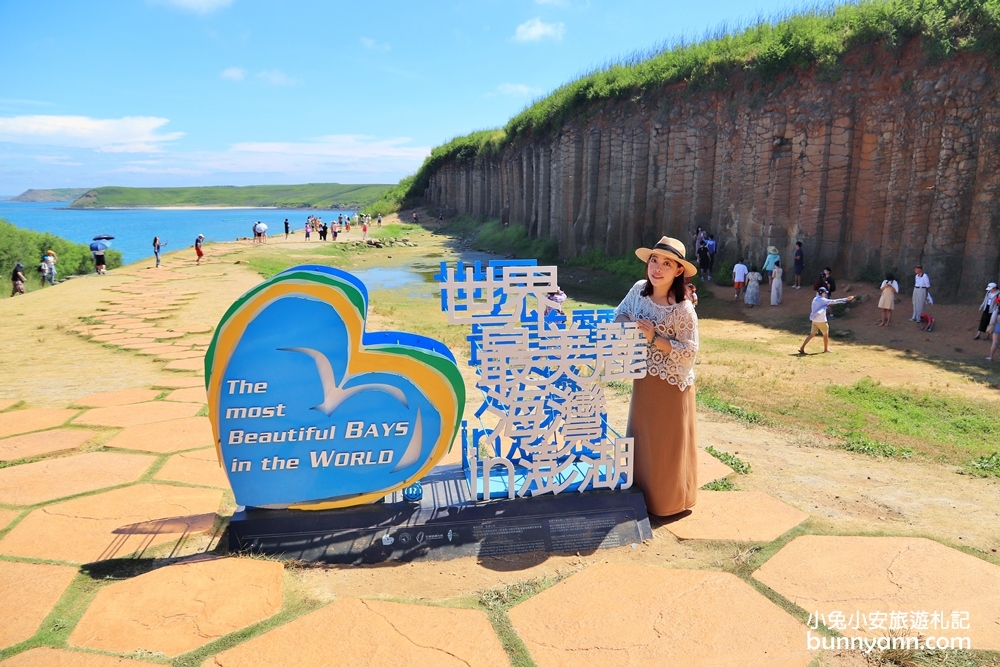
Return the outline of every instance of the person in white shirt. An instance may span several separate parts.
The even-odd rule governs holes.
[[[854,296],[841,299],[827,299],[828,291],[826,287],[820,287],[811,304],[811,331],[798,350],[799,355],[805,355],[805,346],[817,335],[822,335],[824,346],[824,353],[829,352],[829,326],[827,320],[827,308],[832,305],[845,303],[854,300]]]
[[[917,265],[914,270],[915,274],[915,285],[912,297],[913,311],[910,321],[919,322],[925,306],[930,286],[930,281],[929,276],[923,272],[922,266]]]
[[[733,282],[735,293],[734,300],[739,300],[742,291],[749,271],[748,267],[743,262],[742,257],[733,268]]]

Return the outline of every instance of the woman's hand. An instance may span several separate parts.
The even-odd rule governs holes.
[[[636,321],[637,327],[643,334],[648,341],[652,341],[654,337],[655,326],[650,320],[640,319]]]

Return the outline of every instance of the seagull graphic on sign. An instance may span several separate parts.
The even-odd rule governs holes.
[[[340,383],[337,382],[332,365],[324,354],[312,348],[291,347],[289,348],[277,348],[281,351],[297,352],[309,356],[315,363],[323,390],[323,401],[311,408],[329,416],[348,398],[365,391],[376,391],[386,393],[409,409],[405,394],[397,387],[383,383],[362,384],[347,388],[342,388],[347,382],[357,376],[346,374]],[[422,416],[418,407],[411,439],[403,455],[390,472],[397,472],[413,465],[420,458],[422,435]]]

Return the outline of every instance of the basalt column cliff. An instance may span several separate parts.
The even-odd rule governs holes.
[[[804,242],[808,280],[826,264],[846,279],[893,269],[905,279],[920,262],[932,278],[937,295],[970,298],[998,276],[1000,260],[1000,73],[987,58],[965,53],[928,65],[916,44],[896,53],[874,48],[850,54],[835,75],[810,72],[788,73],[771,83],[731,76],[725,89],[692,91],[680,83],[628,100],[603,101],[585,109],[550,135],[519,140],[492,157],[448,161],[431,176],[425,200],[463,215],[490,217],[525,226],[531,236],[555,236],[566,259],[594,249],[616,256],[667,234],[690,241],[689,232],[699,225],[716,234],[724,257],[761,263],[768,245],[776,245],[789,265],[795,240]]]

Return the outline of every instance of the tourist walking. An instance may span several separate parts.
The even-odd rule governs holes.
[[[701,241],[696,252],[702,279],[705,280],[710,280],[710,272],[711,258],[706,241]]]
[[[23,273],[24,266],[21,262],[17,262],[14,267],[11,275],[12,289],[11,297],[26,293],[24,288],[26,281],[26,279]]]
[[[368,239],[368,222],[366,221],[362,223],[362,241],[367,241]]]
[[[49,249],[43,258],[43,263],[45,266],[43,277],[49,282],[50,286],[54,286],[57,273],[56,265],[57,259],[56,253],[53,250]]]
[[[973,337],[977,340],[981,338],[988,340],[988,335],[993,313],[993,305],[1000,293],[995,282],[990,282],[986,288],[986,294],[980,307],[981,315],[977,334]]]
[[[997,322],[998,315],[1000,315],[1000,294],[994,300],[990,307],[991,313],[991,319],[994,324],[992,330],[992,342],[989,354],[987,358],[988,361],[993,361],[994,356],[1000,340],[1000,326]]]
[[[804,255],[801,242],[796,242],[793,260],[794,286],[794,289],[801,289],[801,276],[804,270]]]
[[[855,300],[853,295],[844,299],[828,299],[828,289],[824,286],[820,286],[816,297],[812,300],[810,317],[811,329],[809,334],[798,350],[799,355],[806,355],[805,346],[817,335],[822,335],[825,353],[829,352],[829,327],[827,319],[827,310],[830,306]]]
[[[780,264],[780,261],[776,261],[771,274],[771,305],[774,306],[780,305],[783,298],[783,270]]]
[[[887,272],[880,287],[881,295],[878,304],[881,315],[879,326],[889,326],[891,322],[894,306],[895,297],[899,290],[899,286],[892,272]]]
[[[305,234],[305,240],[309,242],[312,228],[311,220],[307,220],[304,230]]]
[[[92,255],[95,266],[95,271],[97,275],[102,275],[106,273],[106,265],[105,250],[103,249],[92,250]]]
[[[167,244],[166,242],[161,242],[158,236],[154,236],[154,238],[152,242],[152,246],[156,262],[155,263],[156,268],[159,268],[161,264],[161,260],[160,255],[161,248]]]
[[[743,262],[741,257],[733,268],[732,275],[734,290],[734,301],[739,299],[745,283],[747,274],[749,273],[749,270]]]
[[[204,256],[202,245],[205,238],[203,234],[199,234],[195,241],[194,246],[196,253],[197,258],[196,261],[196,265],[200,265],[201,260]]]
[[[762,268],[764,281],[766,283],[770,283],[770,277],[776,262],[780,261],[780,256],[776,247],[772,245],[767,247],[767,255]]]
[[[744,298],[745,304],[752,308],[760,304],[760,283],[763,277],[758,273],[756,265],[752,265],[746,277],[746,288]]]
[[[288,219],[284,219],[284,232],[286,240],[287,240],[290,232],[290,224]]]
[[[382,217],[380,213],[377,217],[377,227],[380,228],[382,227]]]
[[[919,322],[920,316],[924,311],[930,287],[930,280],[928,275],[923,272],[922,266],[919,265],[914,268],[915,278],[915,284],[912,296],[913,313],[909,321]]]
[[[649,513],[658,516],[671,516],[695,506],[698,483],[697,478],[696,416],[694,381],[694,367],[699,344],[697,315],[691,302],[687,300],[683,278],[697,276],[697,268],[685,259],[686,251],[683,241],[663,236],[653,248],[639,248],[634,252],[646,265],[646,278],[635,283],[615,311],[615,322],[634,322],[647,341],[647,373],[643,378],[634,380],[626,436],[634,439],[633,462],[635,486],[641,490]]]

